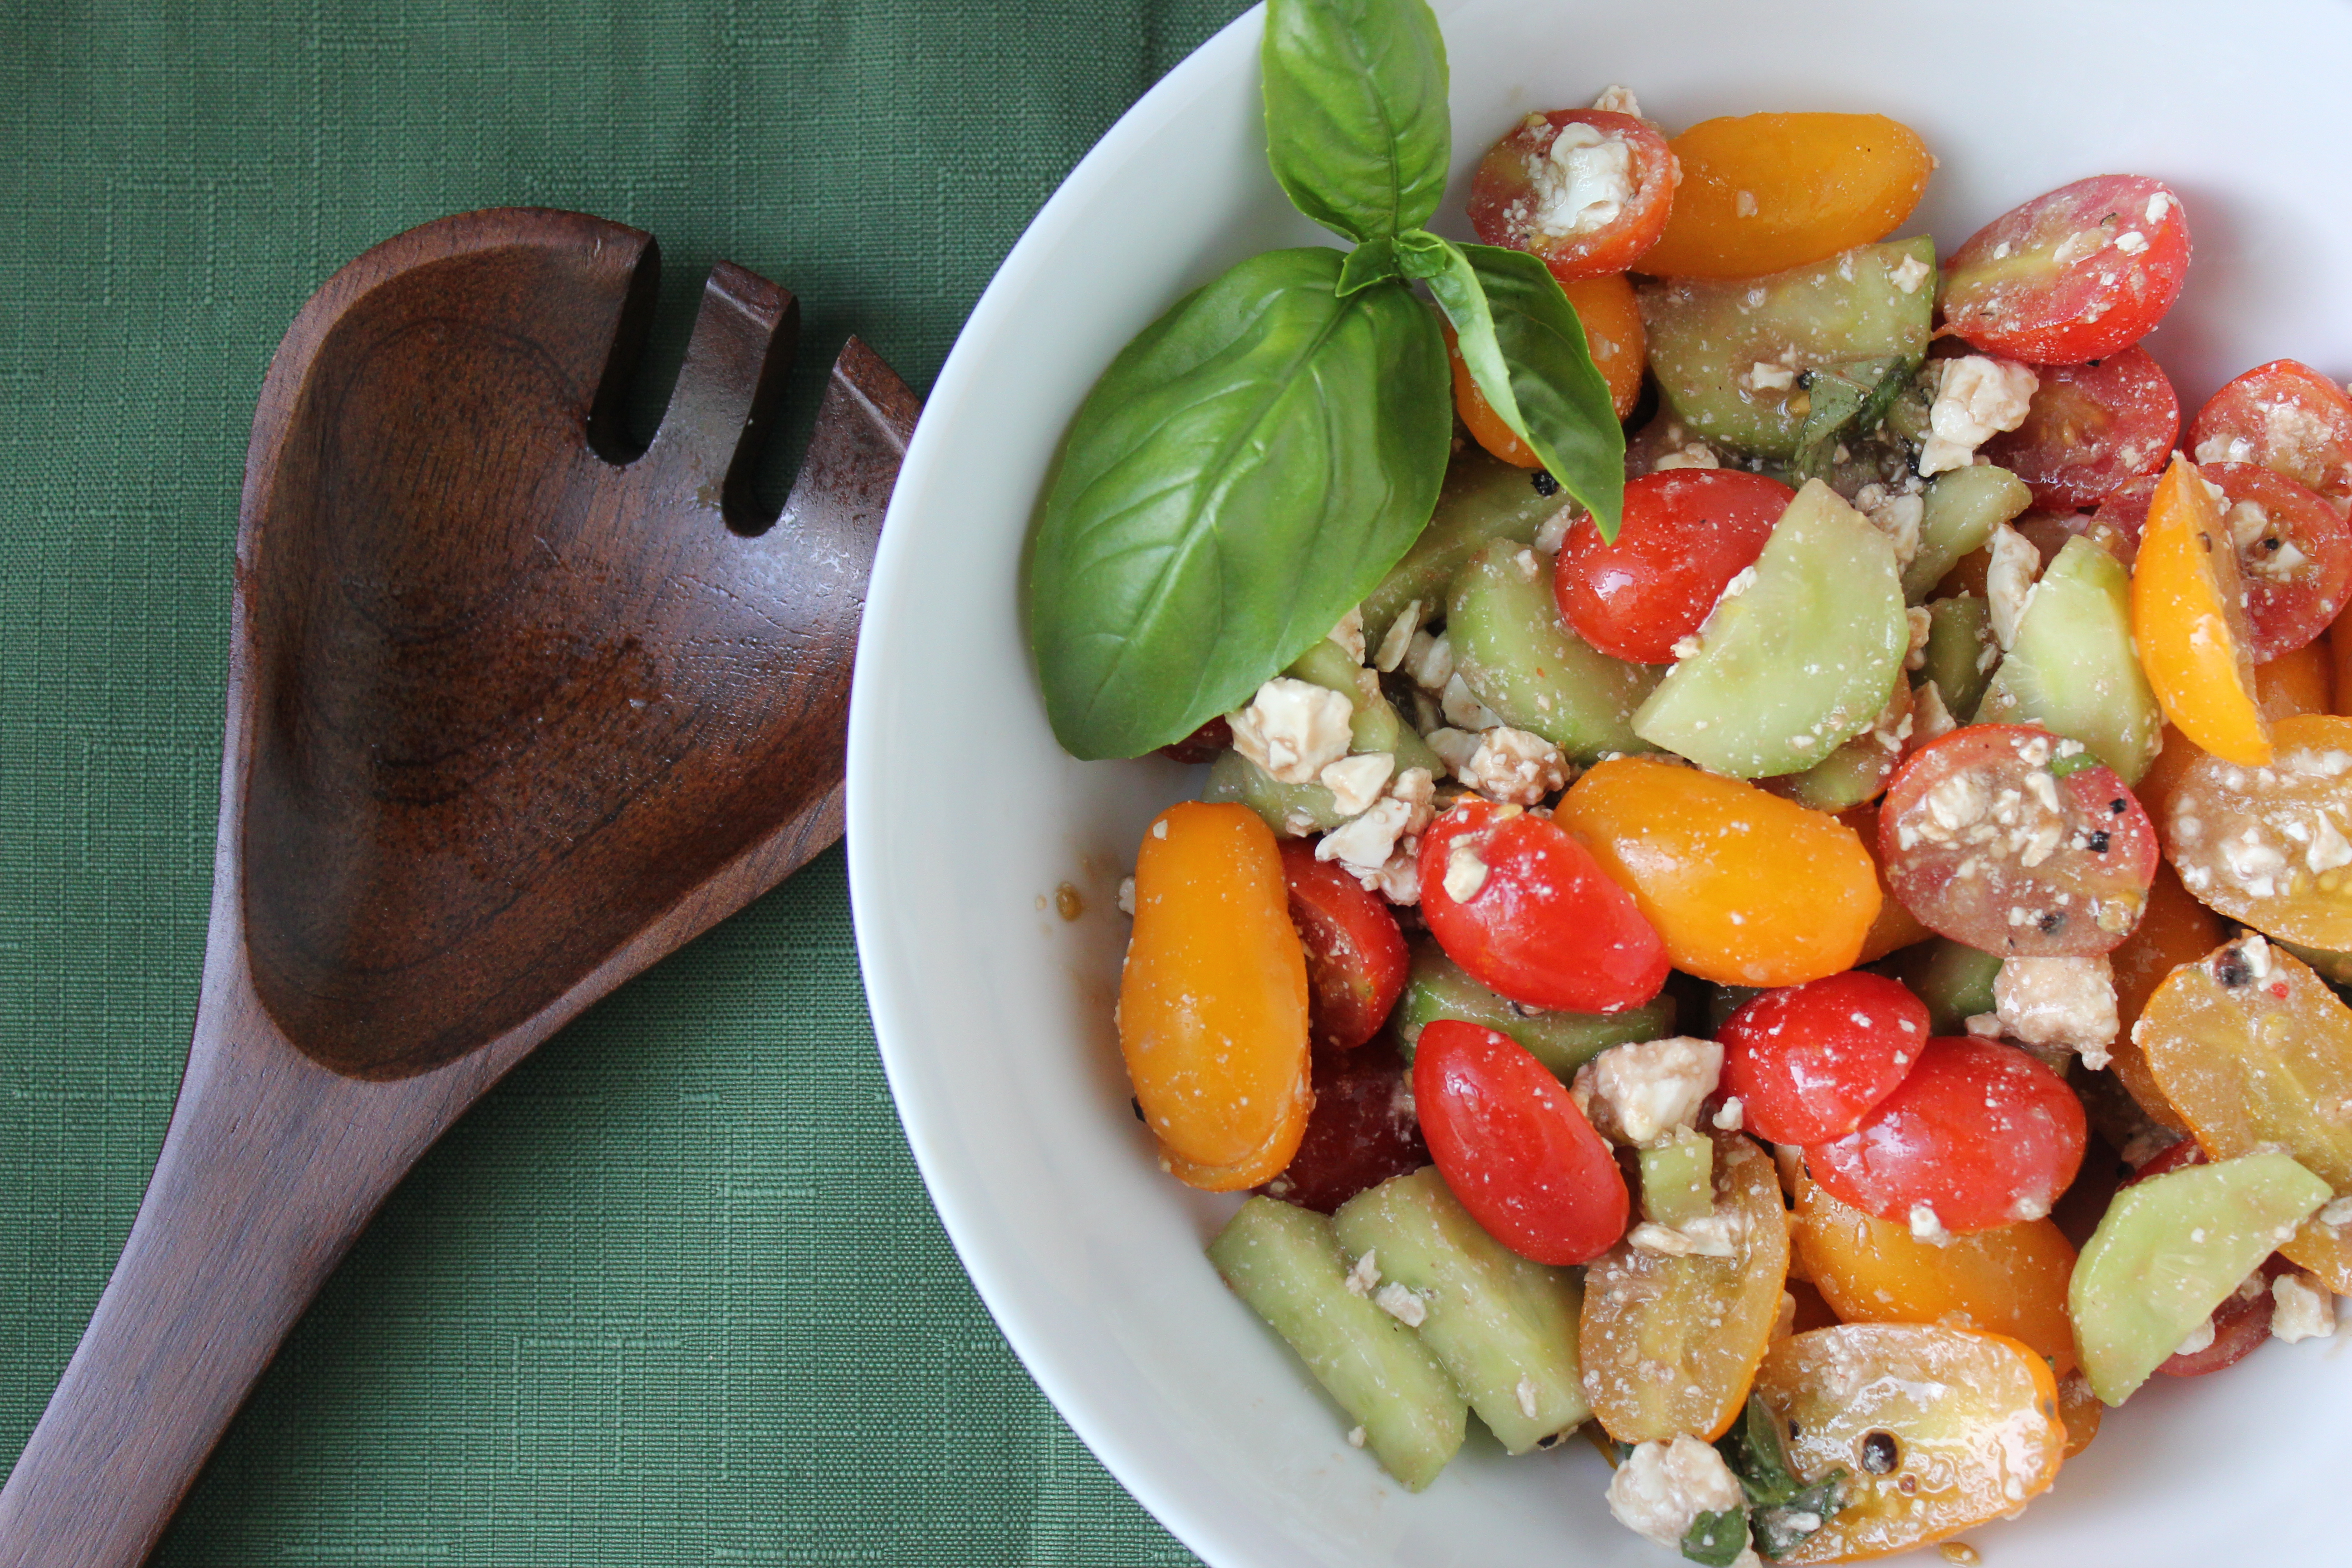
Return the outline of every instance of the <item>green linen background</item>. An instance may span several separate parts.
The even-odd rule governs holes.
[[[806,311],[791,437],[767,479],[779,496],[831,353],[855,330],[923,392],[981,289],[1038,205],[1130,100],[1241,8],[1240,0],[520,0],[514,5],[223,0],[197,5],[23,0],[0,9],[0,162],[17,195],[0,204],[0,1464],[14,1458],[79,1333],[134,1212],[176,1088],[198,981],[214,836],[232,536],[252,403],[271,353],[299,303],[340,264],[378,240],[439,214],[499,204],[572,206],[655,231],[666,249],[665,312],[639,424],[656,415],[703,271],[724,257],[793,287]],[[836,848],[768,899],[604,1004],[529,1061],[420,1165],[324,1292],[226,1442],[157,1556],[162,1564],[1137,1564],[1192,1561],[1100,1468],[1033,1387],[969,1288],[909,1160],[871,1043]]]

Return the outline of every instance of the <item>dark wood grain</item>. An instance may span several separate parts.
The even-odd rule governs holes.
[[[755,516],[746,479],[792,353],[797,307],[785,290],[725,263],[710,276],[670,407],[648,448],[627,455],[614,416],[646,332],[658,257],[650,235],[581,215],[508,208],[444,219],[393,239],[339,271],[300,311],[274,360],[259,399],[241,508],[215,893],[188,1068],[148,1194],[88,1331],[0,1497],[0,1566],[108,1568],[142,1562],[287,1331],[393,1187],[449,1124],[530,1050],[594,1000],[767,889],[838,837],[851,658],[879,522],[919,405],[891,371],[853,339],[835,364],[809,450],[780,518]]]

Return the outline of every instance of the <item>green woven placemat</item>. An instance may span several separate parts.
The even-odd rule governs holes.
[[[173,1095],[196,991],[214,837],[231,539],[253,396],[298,305],[341,263],[384,237],[446,212],[510,203],[576,207],[655,231],[668,260],[656,358],[674,365],[702,272],[722,256],[794,288],[806,311],[793,447],[831,353],[854,330],[924,391],[991,271],[1057,180],[1136,95],[1241,7],[1238,0],[740,0],[387,5],[289,0],[184,5],[25,0],[0,13],[0,1461],[18,1451],[83,1325],[133,1214]],[[337,1275],[227,1439],[158,1555],[165,1563],[1123,1564],[1192,1561],[1098,1468],[1013,1360],[954,1259],[907,1152],[873,1049],[835,849],[768,899],[608,1001],[530,1060],[426,1159]],[[666,368],[638,401],[641,426],[658,410]]]

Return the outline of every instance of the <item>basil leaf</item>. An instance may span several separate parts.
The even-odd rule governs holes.
[[[1270,163],[1278,182],[1301,213],[1348,238],[1360,241],[1418,227],[1436,211],[1446,181],[1450,153],[1448,79],[1443,35],[1425,0],[1268,0],[1261,55]]]
[[[1514,249],[1446,242],[1451,265],[1428,284],[1456,331],[1458,347],[1475,382],[1500,418],[1531,447],[1551,475],[1591,512],[1604,540],[1614,540],[1621,521],[1623,482],[1623,434],[1605,380],[1594,365],[1580,321],[1550,270],[1534,256]]]
[[[1683,1558],[1715,1568],[1729,1568],[1749,1542],[1744,1510],[1733,1509],[1699,1513],[1682,1537],[1680,1549]]]
[[[1395,241],[1391,237],[1379,236],[1363,242],[1349,252],[1343,264],[1336,290],[1343,298],[1374,283],[1403,276]]]
[[[1778,1562],[1822,1528],[1831,1518],[1843,1507],[1848,1472],[1842,1468],[1833,1468],[1813,1485],[1804,1489],[1784,1504],[1755,1509],[1753,1517],[1755,1542],[1760,1555]]]
[[[1074,421],[1040,508],[1028,571],[1030,635],[1053,727],[1064,748],[1082,759],[1138,755],[1187,735],[1208,719],[1239,707],[1370,593],[1430,519],[1446,466],[1453,421],[1445,352],[1437,324],[1402,284],[1390,280],[1339,297],[1340,253],[1318,247],[1269,252],[1244,261],[1176,305],[1121,352],[1089,394]]]

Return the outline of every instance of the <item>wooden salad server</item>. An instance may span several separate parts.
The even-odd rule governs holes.
[[[893,372],[853,338],[835,363],[798,481],[772,527],[750,509],[749,474],[792,356],[797,307],[787,291],[727,263],[711,273],[665,421],[642,455],[620,449],[616,414],[652,311],[658,252],[648,234],[578,214],[505,208],[442,219],[387,241],[336,273],[296,317],[260,393],[240,511],[214,900],[191,1055],[150,1188],[89,1329],[0,1496],[0,1564],[17,1568],[126,1568],[143,1560],[280,1342],[389,1192],[445,1129],[530,1051],[593,1002],[769,889],[838,837],[852,655],[879,522],[919,405]]]

